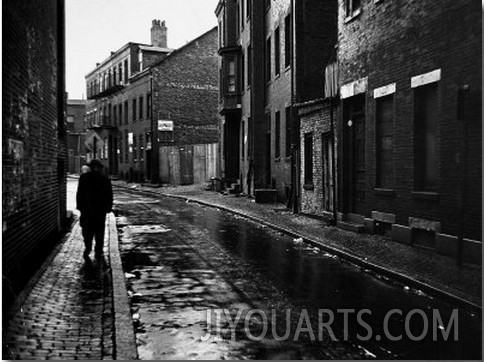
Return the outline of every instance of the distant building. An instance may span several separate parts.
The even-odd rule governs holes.
[[[2,4],[3,14],[2,41],[3,50],[2,59],[3,72],[2,85],[2,169],[3,173],[2,188],[2,278],[4,311],[35,270],[60,239],[66,220],[66,163],[65,93],[64,28],[64,0],[31,0],[27,1],[5,0]]]
[[[68,161],[68,173],[78,174],[80,173],[80,169],[87,161],[87,156],[85,144],[86,132],[86,106],[88,102],[87,100],[83,100],[67,99],[67,139]]]
[[[110,174],[125,178],[131,181],[143,181],[179,183],[190,183],[201,181],[216,175],[216,158],[210,155],[216,152],[217,133],[216,120],[217,85],[216,60],[216,29],[211,30],[177,50],[167,48],[167,29],[164,21],[153,20],[151,31],[152,45],[128,43],[100,64],[86,76],[88,99],[95,100],[87,109],[88,132],[85,145],[91,150],[89,157],[97,157],[105,161]],[[203,153],[203,165],[193,165],[199,161],[195,154],[198,150]],[[200,151],[195,145],[204,145]],[[204,170],[194,172],[195,168]]]

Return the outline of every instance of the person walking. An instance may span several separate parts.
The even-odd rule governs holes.
[[[93,237],[96,242],[95,249],[95,254],[99,255],[103,253],[104,234],[106,214],[112,211],[113,197],[111,180],[102,173],[103,165],[99,160],[93,159],[87,164],[92,171],[85,173],[80,176],[76,195],[77,207],[81,214],[80,221],[85,247],[83,256],[87,260],[92,249]]]

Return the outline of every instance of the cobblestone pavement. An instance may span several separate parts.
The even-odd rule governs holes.
[[[327,225],[324,221],[293,213],[282,204],[256,204],[253,199],[246,197],[238,197],[205,190],[206,185],[196,185],[169,187],[156,187],[146,184],[129,184],[123,181],[115,181],[113,184],[134,190],[183,197],[187,199],[234,211],[234,212],[268,222],[273,225],[286,229],[305,238],[311,238],[319,243],[344,252],[371,263],[403,275],[478,305],[482,305],[482,266],[467,264],[458,268],[455,259],[429,251],[401,244],[383,236],[352,233]]]
[[[110,266],[107,255],[96,258],[91,253],[91,261],[84,262],[82,254],[84,248],[79,223],[76,219],[70,234],[66,236],[60,249],[28,294],[22,305],[13,315],[8,324],[3,330],[3,359],[92,359],[96,360],[113,359],[113,326]]]

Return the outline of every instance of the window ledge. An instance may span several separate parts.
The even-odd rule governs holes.
[[[281,157],[275,157],[274,161],[276,162],[280,162],[281,161]]]
[[[354,20],[354,19],[358,18],[361,13],[361,8],[359,8],[350,15],[345,18],[344,23],[346,24]]]
[[[304,190],[314,190],[314,185],[312,184],[304,184],[303,187]]]
[[[396,195],[394,189],[382,188],[374,188],[374,191],[375,195],[384,196],[395,197]]]
[[[290,162],[291,160],[291,156],[287,156],[286,158],[285,156],[285,160],[286,162]]]
[[[412,198],[414,199],[423,200],[438,201],[439,199],[439,193],[435,192],[417,191],[412,191]]]
[[[285,68],[285,72],[289,71],[291,69],[291,65],[287,65]]]

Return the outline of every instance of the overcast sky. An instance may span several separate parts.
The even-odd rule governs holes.
[[[176,49],[217,25],[217,20],[214,13],[218,0],[66,0],[66,90],[70,99],[80,99],[86,96],[84,76],[94,68],[96,63],[104,60],[109,56],[111,51],[116,51],[128,42],[151,43],[150,36],[151,20],[157,19],[166,21],[168,47]]]

